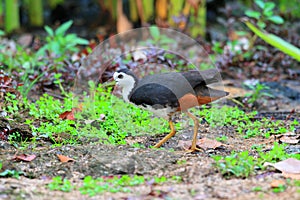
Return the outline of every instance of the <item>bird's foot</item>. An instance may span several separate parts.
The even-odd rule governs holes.
[[[162,144],[158,143],[152,147],[156,148],[160,148]]]
[[[203,149],[195,147],[192,147],[184,151],[187,153],[191,153],[199,151],[197,152],[203,152]]]

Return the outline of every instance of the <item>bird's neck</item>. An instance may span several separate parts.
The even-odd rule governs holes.
[[[134,76],[134,81],[131,81],[127,83],[125,87],[123,87],[122,92],[123,99],[127,102],[131,102],[129,100],[132,93],[135,87],[136,87],[139,80],[135,77]]]

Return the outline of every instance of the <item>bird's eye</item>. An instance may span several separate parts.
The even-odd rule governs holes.
[[[119,77],[117,78],[122,79],[123,77],[123,75],[121,74],[117,76]]]

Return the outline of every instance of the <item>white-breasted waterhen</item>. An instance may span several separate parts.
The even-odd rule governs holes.
[[[176,131],[172,122],[172,115],[177,112],[185,112],[194,122],[194,133],[191,147],[189,151],[191,152],[199,150],[196,146],[199,123],[198,119],[187,110],[190,108],[209,103],[228,95],[227,92],[210,88],[206,85],[217,82],[221,79],[217,69],[211,69],[203,71],[198,71],[196,70],[184,72],[173,72],[151,75],[145,77],[139,80],[133,72],[127,69],[121,69],[114,73],[113,77],[118,86],[122,87],[122,96],[125,101],[146,109],[152,112],[156,115],[163,118],[168,119],[171,132],[154,146],[158,148],[174,135],[175,135]]]

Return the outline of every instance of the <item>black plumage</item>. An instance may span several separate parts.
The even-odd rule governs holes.
[[[178,100],[175,94],[169,89],[161,84],[152,83],[150,84],[146,84],[139,87],[133,91],[130,95],[129,100],[136,105],[141,105],[145,107],[147,107],[147,105],[151,106],[155,109],[165,108],[169,105],[172,109],[179,106]]]

